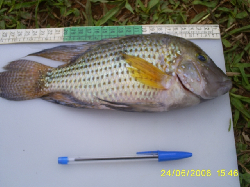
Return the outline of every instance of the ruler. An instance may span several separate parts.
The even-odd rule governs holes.
[[[0,44],[20,43],[43,42],[59,42],[82,41],[96,41],[109,38],[121,37],[121,36],[141,34],[161,33],[168,34],[181,37],[188,39],[220,39],[220,32],[219,25],[211,25],[189,24],[162,24],[160,25],[142,25],[120,26],[84,26],[78,27],[56,28],[28,29],[18,29],[4,30],[0,30]]]

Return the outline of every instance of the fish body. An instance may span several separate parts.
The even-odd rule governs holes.
[[[5,67],[7,71],[0,73],[0,96],[7,99],[14,100],[25,100],[40,97],[48,101],[69,106],[80,108],[110,109],[126,111],[147,112],[158,112],[195,105],[200,103],[201,101],[214,98],[225,93],[231,88],[232,84],[229,78],[220,70],[203,50],[193,43],[182,38],[163,34],[152,34],[150,35],[135,35],[95,42],[86,45],[72,46],[62,46],[42,51],[31,55],[39,56],[56,60],[67,61],[65,65],[53,68],[32,61],[24,60],[19,60],[12,62]]]

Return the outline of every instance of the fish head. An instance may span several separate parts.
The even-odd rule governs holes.
[[[185,48],[184,52],[181,56],[180,62],[177,68],[177,75],[179,79],[183,86],[191,92],[198,96],[202,99],[211,99],[217,97],[226,93],[230,90],[232,86],[232,82],[220,68],[216,66],[216,65],[213,61],[204,51],[194,44],[190,42]]]

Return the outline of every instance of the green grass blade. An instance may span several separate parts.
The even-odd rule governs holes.
[[[126,2],[125,6],[128,10],[134,14],[133,9],[129,3],[128,0],[126,0]]]
[[[231,125],[232,122],[230,117],[229,125],[228,132],[230,132],[232,124]]]
[[[73,14],[77,17],[81,16],[80,15],[80,12],[77,8],[73,8]]]
[[[0,10],[0,15],[7,10],[9,9],[6,8],[4,8]]]
[[[248,31],[249,33],[250,29],[250,25],[246,25],[246,26],[239,28],[235,29],[231,31],[222,38],[224,38],[228,37],[230,35],[236,34],[240,32],[247,32]]]
[[[67,0],[64,0],[64,5],[65,3],[66,7],[69,7],[67,8],[71,7],[71,2]]]
[[[230,27],[235,20],[235,18],[231,15],[229,15],[228,18],[228,22],[227,27]]]
[[[235,109],[236,108],[249,119],[250,119],[250,114],[246,109],[240,100],[233,97],[231,97],[231,102],[234,107],[235,105]]]
[[[233,11],[231,9],[224,7],[220,7],[217,9],[226,13],[232,13],[233,15]]]
[[[180,1],[177,1],[173,9],[176,10],[179,5],[180,5]]]
[[[121,10],[124,5],[124,3],[121,3],[121,4],[113,8],[107,12],[108,13],[104,15],[98,22],[98,26],[99,26],[104,24],[116,14]]]
[[[237,19],[242,19],[248,16],[247,12],[245,11],[239,13],[234,17]]]
[[[250,184],[250,174],[248,173],[241,174],[240,172],[240,178],[246,182],[248,184]],[[246,187],[248,186],[247,184]]]
[[[37,17],[38,7],[41,1],[42,0],[38,0],[36,5],[35,12],[35,27],[38,28],[39,26],[38,25],[38,21]]]
[[[237,64],[233,64],[232,67],[236,67],[249,68],[250,67],[250,63],[239,63]]]
[[[4,1],[5,0],[0,0],[0,10],[2,6],[2,5]]]
[[[89,0],[94,3],[100,2],[103,3],[107,3],[109,1],[107,0]]]
[[[146,7],[144,5],[141,1],[142,0],[137,0],[137,3],[135,4],[138,4],[142,11],[145,12],[147,11]]]
[[[22,24],[22,23],[18,21],[16,25],[17,29],[26,29],[26,26]]]
[[[226,51],[224,51],[224,54],[229,53],[235,51],[235,49],[239,47],[239,42],[236,43],[232,46],[234,47]],[[222,40],[224,39],[223,37]]]
[[[239,119],[239,114],[240,114],[239,110],[235,109],[234,118],[234,122],[233,123],[235,128],[237,125],[237,123]]]
[[[197,5],[202,5],[206,6],[210,8],[215,8],[218,3],[218,0],[209,2],[202,1],[196,0],[192,2],[192,4]]]
[[[239,67],[239,69],[242,75],[244,82],[245,80],[246,85],[250,85],[249,84],[248,78],[247,78],[243,67]]]
[[[60,9],[60,13],[61,17],[65,17],[66,11],[66,6],[61,6]]]
[[[5,29],[5,21],[3,20],[1,21],[0,22],[0,29]]]
[[[21,13],[20,11],[20,16],[25,19],[31,19],[31,13],[22,11]]]
[[[160,0],[150,0],[148,4],[147,11],[148,12],[149,12],[151,8],[152,8],[159,3]]]
[[[36,2],[34,1],[32,2],[27,2],[16,4],[15,5],[13,9],[27,8],[28,8],[36,4]]]
[[[94,24],[93,23],[92,12],[91,8],[91,4],[90,0],[87,0],[86,7],[85,9],[86,13],[87,25],[89,26],[93,26]]]
[[[231,47],[231,43],[227,40],[226,39],[222,39],[222,41],[223,45],[227,48]]]
[[[198,14],[192,19],[191,20],[190,22],[191,24],[197,22],[198,21],[208,13],[206,12],[202,12]]]
[[[234,94],[230,92],[230,95],[241,100],[245,102],[250,103],[250,98],[249,97],[245,97],[240,95]]]

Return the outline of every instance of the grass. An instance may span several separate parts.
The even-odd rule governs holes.
[[[233,82],[233,88],[230,92],[230,96],[233,116],[233,126],[235,137],[235,141],[237,152],[241,187],[250,187],[250,112],[249,108],[250,100],[250,83],[249,85],[250,69],[250,0],[217,0],[213,1],[205,0],[168,0],[164,1],[160,0],[79,0],[72,1],[68,0],[39,0],[35,1],[7,0],[0,0],[0,29],[14,29],[37,28],[78,26],[123,25],[154,24],[192,24],[196,23],[205,24],[219,24],[220,26],[226,64],[227,75],[230,76]]]

